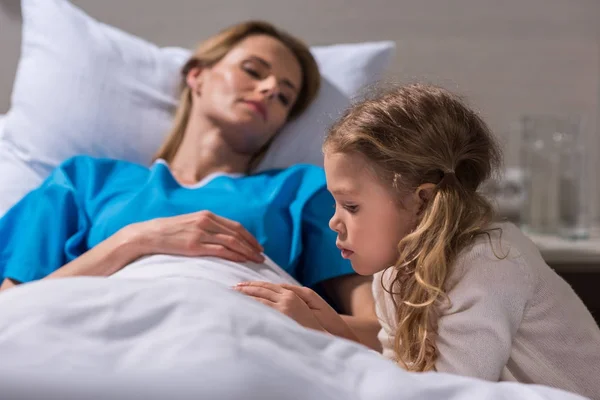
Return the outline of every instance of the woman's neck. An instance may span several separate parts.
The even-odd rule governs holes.
[[[192,184],[198,182],[208,175],[216,172],[235,173],[245,173],[247,168],[250,157],[235,152],[223,139],[222,130],[207,123],[202,123],[195,118],[190,118],[182,141],[177,152],[171,161],[169,166],[176,179],[182,184]]]

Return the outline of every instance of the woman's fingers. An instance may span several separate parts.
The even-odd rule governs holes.
[[[248,256],[250,260],[260,263],[264,261],[264,257],[261,254],[262,248],[251,234],[242,226],[236,222],[220,217],[208,212],[203,212],[200,216],[199,222],[202,228],[207,235],[206,237],[202,237],[201,240],[213,243],[218,243],[230,248],[232,250],[240,252]]]
[[[264,257],[253,248],[252,248],[246,243],[240,241],[239,239],[224,233],[217,233],[210,236],[207,240],[217,244],[220,244],[225,247],[233,251],[241,254],[245,256],[249,260],[259,263],[264,262]]]
[[[264,249],[253,235],[244,228],[242,224],[216,215],[212,213],[211,215],[215,222],[241,238],[247,242],[250,246],[260,252],[264,251]]]
[[[244,235],[231,229],[222,222],[226,220],[208,212],[203,212],[198,215],[197,223],[201,230],[200,236],[197,239],[199,243],[206,243],[219,244],[246,256],[248,260],[260,263],[264,261],[264,257],[260,254],[260,250],[257,250],[255,246],[248,241]],[[246,230],[247,235],[252,237]]]
[[[248,261],[248,257],[246,255],[229,249],[220,244],[203,243],[205,244],[200,245],[198,251],[193,254],[195,256],[206,256],[219,257],[231,261],[240,262],[244,262]]]

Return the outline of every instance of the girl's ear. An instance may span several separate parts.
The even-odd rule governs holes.
[[[417,210],[416,215],[419,216],[422,214],[426,207],[433,197],[435,191],[436,185],[432,183],[425,183],[416,188],[414,194],[417,205]]]

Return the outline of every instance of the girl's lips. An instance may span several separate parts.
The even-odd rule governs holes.
[[[351,257],[354,253],[353,251],[346,249],[341,249],[341,256],[345,259],[347,259]]]

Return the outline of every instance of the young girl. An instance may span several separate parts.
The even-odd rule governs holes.
[[[501,163],[500,151],[488,126],[457,97],[441,88],[412,84],[355,105],[332,127],[324,144],[325,166],[328,188],[336,200],[336,212],[329,225],[338,235],[337,245],[359,275],[374,275],[373,284],[377,313],[382,326],[379,336],[385,356],[392,358],[409,371],[441,371],[496,381],[515,381],[548,385],[596,398],[600,393],[600,330],[584,305],[571,288],[545,263],[535,245],[511,223],[493,223],[493,207],[477,190]],[[356,340],[356,335],[324,301],[308,288],[252,282],[241,285],[238,290],[284,312],[304,325]]]

